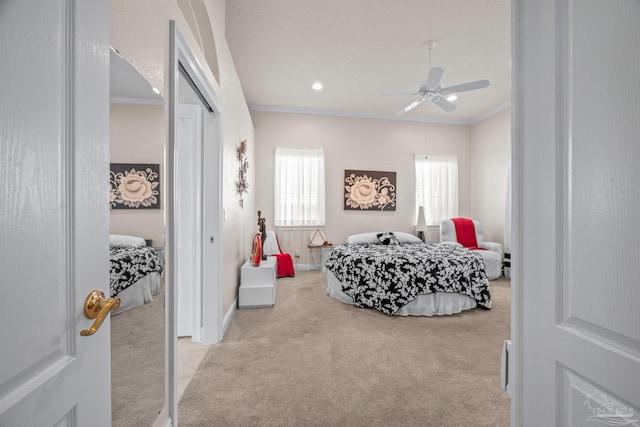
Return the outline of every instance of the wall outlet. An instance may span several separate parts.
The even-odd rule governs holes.
[[[300,258],[300,250],[296,250],[294,255],[296,259],[297,258]]]

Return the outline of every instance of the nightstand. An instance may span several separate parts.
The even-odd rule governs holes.
[[[271,256],[261,262],[259,266],[255,266],[248,260],[241,268],[241,284],[239,290],[239,308],[250,308],[273,307],[275,303],[276,295],[276,257]]]

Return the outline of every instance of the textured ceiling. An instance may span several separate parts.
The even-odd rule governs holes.
[[[416,120],[447,120],[467,122],[508,102],[510,98],[510,0],[233,0],[226,3],[226,37],[247,101],[251,107],[281,110],[320,110],[335,114],[345,114],[395,117],[395,113],[414,100],[414,96],[382,96],[383,92],[413,92],[427,76],[429,51],[423,44],[428,40],[437,40],[437,46],[431,51],[431,65],[444,67],[443,84],[449,86],[487,78],[491,83],[488,88],[460,93],[456,110],[447,114],[432,102],[425,102],[400,118]],[[317,80],[323,82],[324,88],[321,92],[312,91],[311,84]]]

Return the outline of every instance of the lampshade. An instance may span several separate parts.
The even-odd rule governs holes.
[[[424,232],[428,230],[427,229],[423,206],[419,206],[417,223],[416,226],[416,231],[420,232]]]

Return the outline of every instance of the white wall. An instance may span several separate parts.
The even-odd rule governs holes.
[[[504,239],[505,204],[507,175],[507,168],[509,159],[511,134],[511,109],[507,108],[471,126],[471,175],[471,215],[482,223],[486,240],[503,243]]]
[[[210,21],[213,26],[221,88],[220,99],[224,109],[222,126],[223,136],[223,208],[226,214],[226,219],[223,226],[224,244],[222,265],[224,286],[223,295],[223,305],[225,313],[236,300],[240,283],[240,268],[249,257],[253,247],[253,238],[257,230],[257,220],[255,204],[256,191],[255,178],[255,137],[254,126],[224,33],[225,0],[207,0]],[[236,189],[239,167],[237,156],[237,149],[241,141],[247,139],[249,167],[247,179],[249,184],[248,194],[244,194],[244,208],[240,207]]]
[[[412,122],[254,111],[252,114],[256,131],[256,207],[262,211],[267,220],[267,228],[273,228],[273,201],[274,151],[276,147],[323,147],[325,155],[326,181],[326,238],[333,243],[342,243],[348,235],[361,232],[385,230],[410,232],[414,234],[417,209],[415,205],[414,154],[428,152],[428,154],[457,154],[459,167],[459,215],[470,216],[470,127],[462,125],[428,124]],[[345,169],[391,171],[397,172],[397,204],[395,212],[365,211],[348,211],[343,209]],[[320,255],[318,250],[310,251],[306,247],[312,229],[289,231],[281,228],[277,234],[283,250],[293,254],[299,249],[301,255],[300,264],[318,264]]]
[[[165,191],[164,184],[165,173],[164,168],[164,149],[166,133],[165,128],[164,107],[160,106],[123,104],[111,104],[110,113],[110,163],[155,163],[160,164],[160,180],[161,202],[160,209],[112,209],[110,213],[110,233],[115,234],[126,234],[153,240],[152,245],[156,247],[164,246],[164,201],[162,197]]]

